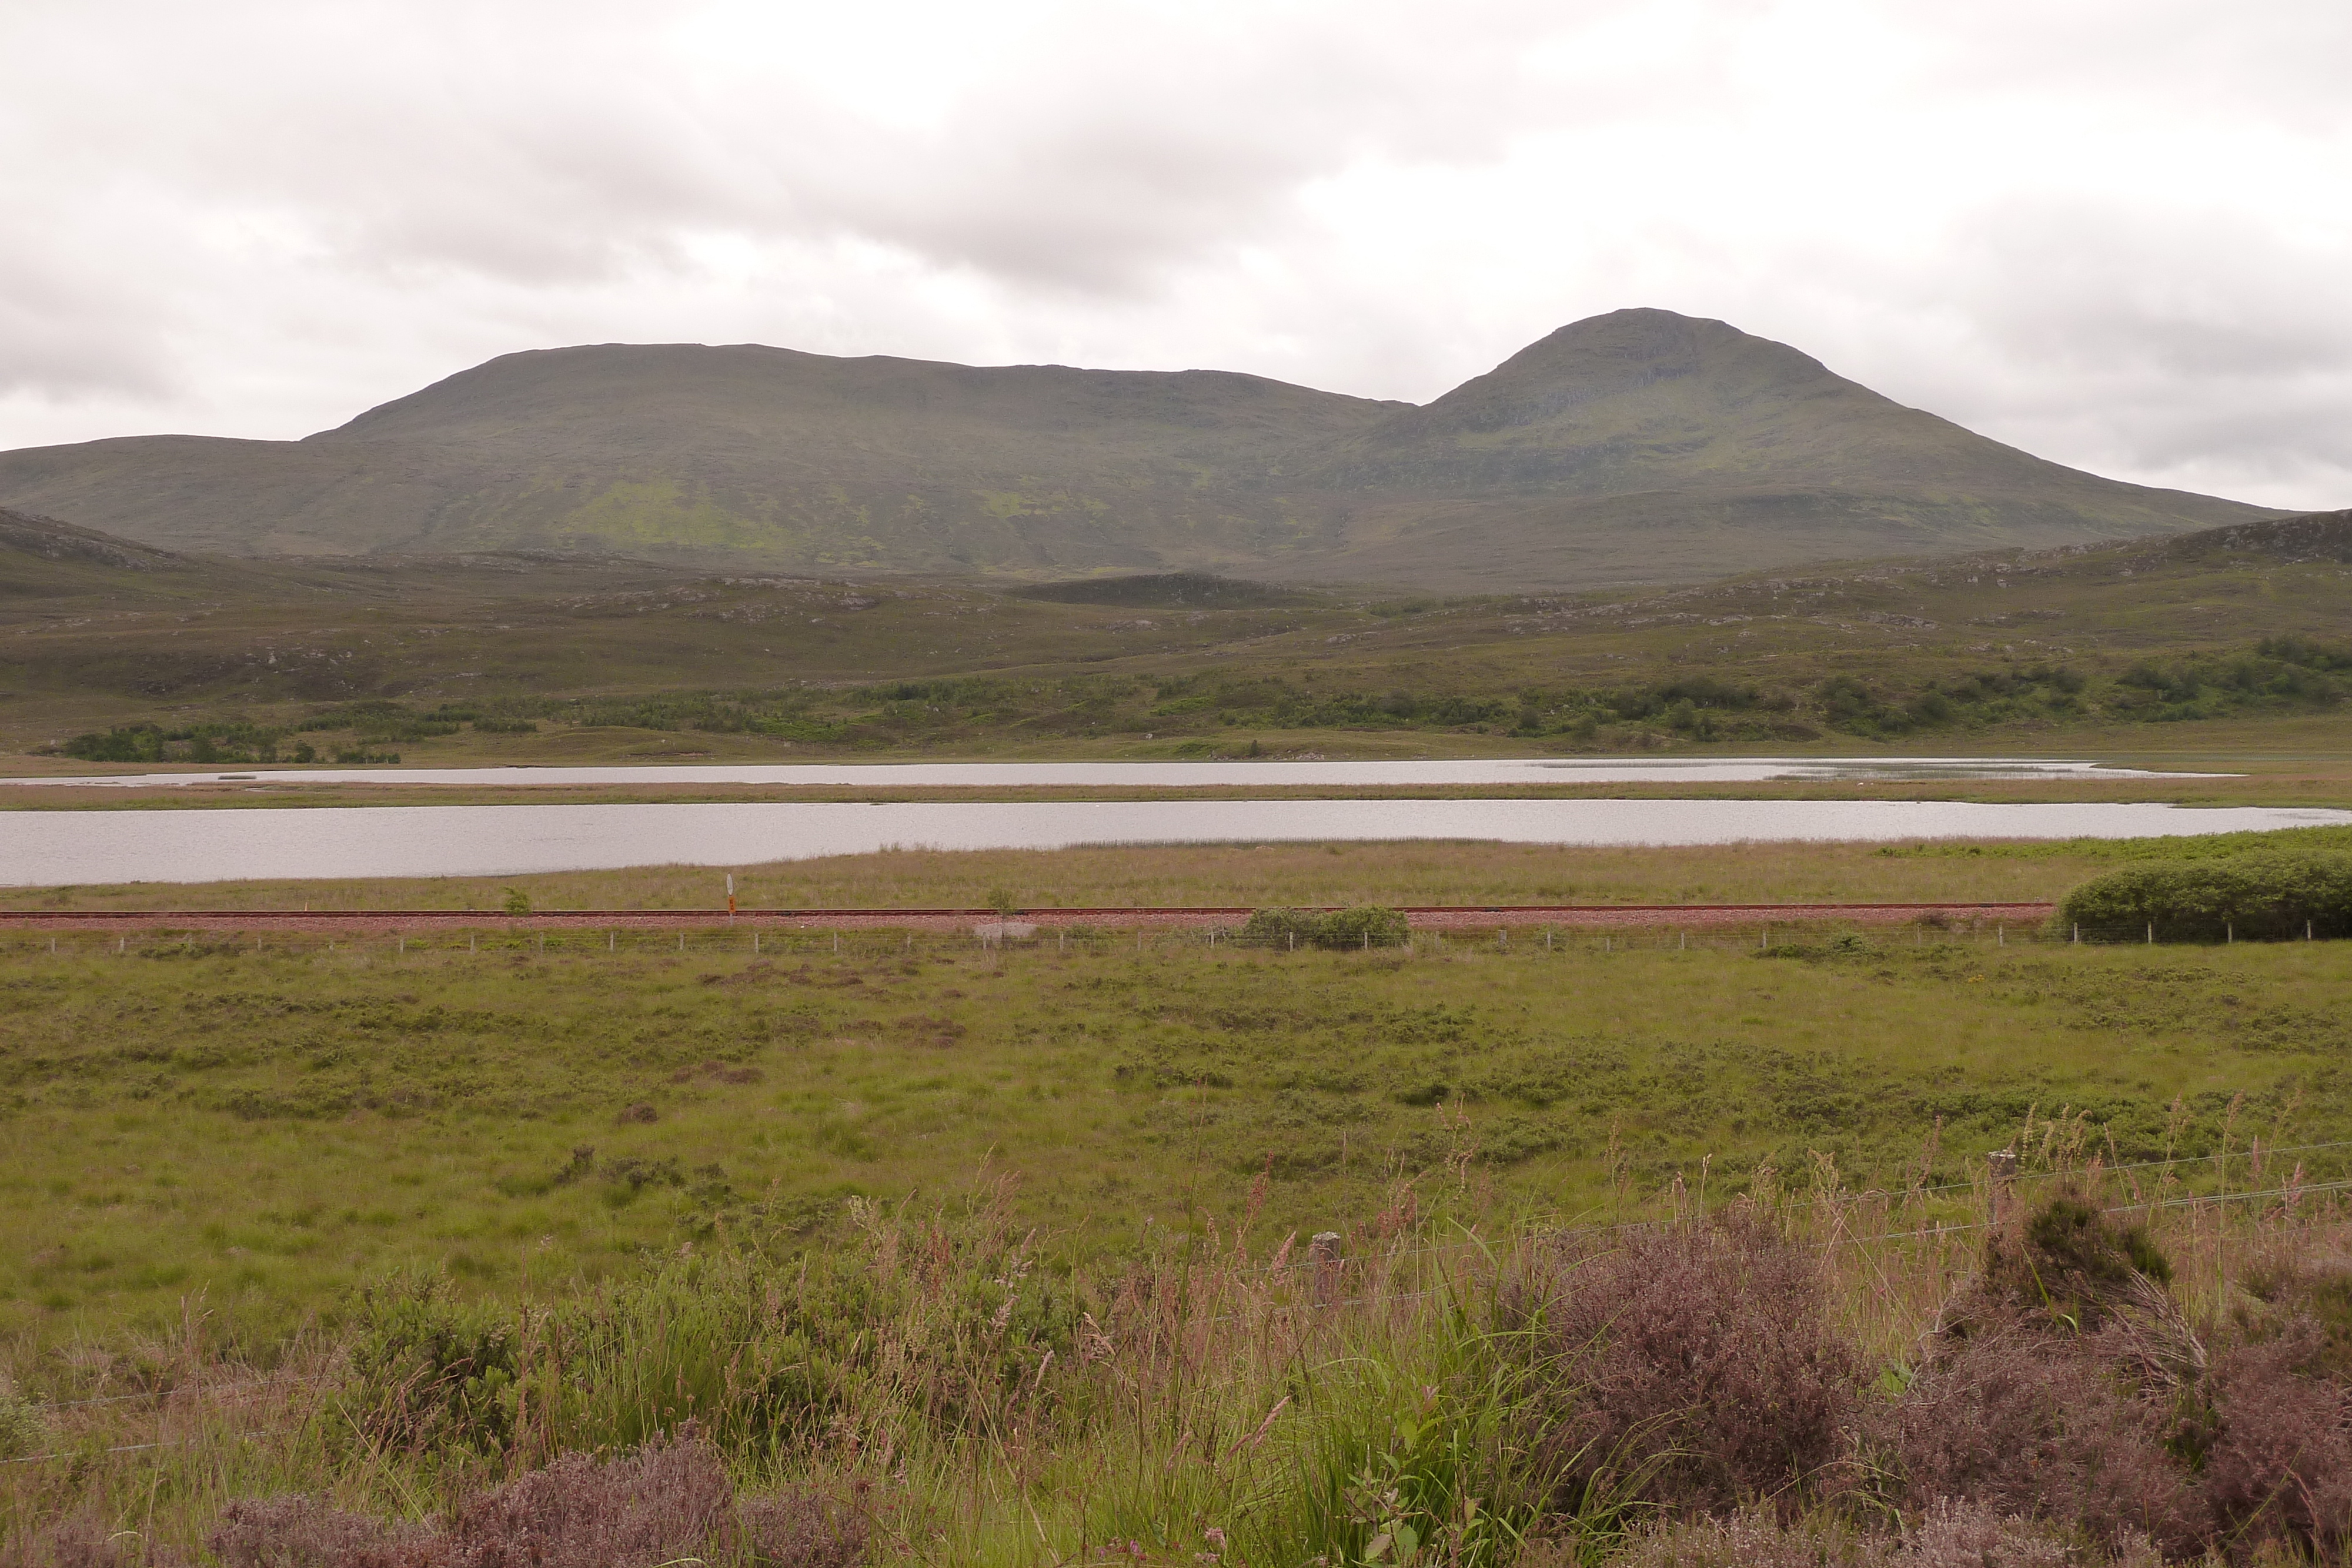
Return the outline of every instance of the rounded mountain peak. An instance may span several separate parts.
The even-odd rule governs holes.
[[[1548,423],[1576,408],[1683,381],[1705,402],[1730,408],[1761,396],[1801,395],[1839,389],[1875,396],[1828,371],[1819,361],[1784,344],[1749,334],[1718,319],[1688,317],[1664,308],[1624,308],[1570,323],[1526,348],[1486,374],[1467,382],[1419,411],[1430,423],[1468,431],[1495,431]]]

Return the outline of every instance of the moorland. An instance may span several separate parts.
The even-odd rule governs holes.
[[[1765,574],[1666,591],[1453,599],[1286,588],[1174,573],[1026,588],[981,580],[714,578],[638,561],[499,556],[370,561],[232,561],[170,555],[31,518],[0,539],[0,738],[26,771],[399,758],[404,762],[775,761],[850,757],[1328,758],[1651,751],[2047,750],[2149,759],[2209,753],[2292,760],[2330,756],[2351,664],[2342,605],[2352,559],[2352,514],[2336,513],[2126,543]]]
[[[1990,1563],[2129,1562],[2147,1531],[2179,1561],[2210,1549],[2334,1550],[2333,1517],[2248,1502],[2222,1479],[2253,1445],[2258,1488],[2324,1483],[2326,1363],[2278,1360],[2325,1313],[2352,1148],[2345,943],[2106,946],[1948,925],[1707,936],[1459,934],[1365,953],[1209,946],[1200,935],[1098,931],[1025,943],[883,932],[782,937],[521,935],[487,911],[476,929],[403,941],[142,935],[1,946],[0,1299],[16,1451],[53,1457],[0,1471],[2,1524],[30,1561],[360,1564],[502,1551],[556,1563],[1177,1561],[1752,1563],[1916,1560],[1949,1535]],[[1658,899],[1719,892],[2053,891],[2118,861],[2256,853],[2256,835],[2201,841],[1599,852],[1440,845],[896,857],[771,868],[756,896],[867,901],[983,882],[1078,903],[1213,884],[1272,900],[1345,902],[1426,886]],[[2053,1246],[2019,1216],[2084,1213],[2090,1231],[2026,1260],[2075,1296],[1970,1308],[2013,1316],[1996,1364],[1939,1325],[2013,1247]],[[2093,1312],[2212,1345],[2212,1372],[2150,1383]],[[2192,1393],[2216,1413],[2200,1470],[2134,1413]],[[1987,1149],[2021,1155],[2010,1224],[1986,1241]],[[2167,1304],[2131,1306],[2080,1270],[2127,1253]],[[679,873],[609,873],[592,896],[675,897]],[[2011,1475],[1972,1455],[2031,1440],[2056,1459]],[[1745,1447],[1682,1427],[1699,1411],[1778,1437]],[[2123,1452],[2139,1468],[2123,1493],[2073,1480]],[[1555,1437],[1618,1420],[1610,1464]],[[1680,1343],[1756,1372],[1693,1371]],[[539,898],[590,895],[577,877],[534,882]],[[353,902],[409,901],[413,888],[350,889]]]

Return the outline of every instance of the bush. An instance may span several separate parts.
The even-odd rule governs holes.
[[[1987,1507],[1939,1501],[1903,1537],[1856,1533],[1818,1518],[1789,1525],[1764,1512],[1685,1522],[1638,1534],[1612,1568],[2071,1568],[2083,1561],[2065,1536],[2017,1517],[2003,1517]],[[2151,1553],[2126,1560],[2135,1567],[2160,1568]]]
[[[5,1375],[0,1373],[0,1462],[27,1458],[42,1450],[48,1434],[40,1406],[22,1395]]]
[[[1848,1435],[1859,1407],[1860,1358],[1854,1348],[1829,1326],[1832,1314],[1814,1260],[1759,1218],[1737,1218],[1717,1225],[1632,1233],[1620,1248],[1527,1284],[1506,1305],[1506,1324],[1528,1334],[1549,1391],[1532,1402],[1540,1430],[1531,1438],[1581,1501],[1618,1491],[1677,1511],[1724,1511],[1760,1497],[1790,1503],[1808,1494],[1843,1490]]]
[[[849,1409],[896,1408],[949,1436],[1029,1418],[1052,1394],[1038,1374],[1073,1353],[1078,1310],[1070,1291],[1034,1270],[1024,1240],[991,1213],[968,1222],[940,1215],[918,1234],[851,1206],[873,1229],[866,1246],[827,1249],[781,1264],[746,1249],[712,1249],[669,1261],[638,1279],[608,1284],[549,1311],[460,1301],[439,1278],[370,1291],[352,1304],[349,1368],[334,1403],[369,1452],[517,1454],[570,1448],[611,1451],[650,1441],[689,1422],[731,1457],[771,1456],[812,1443]],[[592,1166],[605,1180],[638,1175],[623,1162]],[[744,1230],[763,1222],[749,1205],[735,1214]],[[593,1168],[583,1149],[566,1173]]]
[[[2153,925],[2157,937],[2168,940],[2220,940],[2229,934],[2249,938],[2300,938],[2307,933],[2333,936],[2352,936],[2352,854],[2272,852],[2207,861],[2149,863],[2109,873],[2068,893],[2054,918],[2056,929],[2138,935]]]
[[[387,1523],[331,1508],[313,1497],[291,1496],[229,1504],[207,1542],[225,1568],[645,1568],[696,1560],[735,1533],[733,1488],[715,1450],[690,1434],[604,1462],[576,1452],[463,1503],[445,1531]],[[810,1557],[809,1562],[852,1562],[856,1559]]]
[[[2282,1336],[2266,1343],[2238,1346],[2216,1357],[2210,1380],[2215,1427],[2203,1454],[2202,1486],[2215,1522],[2233,1540],[2247,1542],[2283,1539],[2336,1561],[2352,1539],[2352,1399],[2322,1375],[2327,1335],[2308,1318],[2297,1318]]]
[[[1402,912],[1382,906],[1362,905],[1329,912],[1275,908],[1255,911],[1238,935],[1237,940],[1244,944],[1278,947],[1307,946],[1335,949],[1398,946],[1409,940],[1409,924]]]
[[[2136,1390],[2118,1370],[2126,1347],[2103,1335],[2053,1334],[2014,1323],[1986,1329],[1952,1344],[1915,1378],[1885,1420],[1911,1506],[1926,1507],[1943,1498],[1966,1498],[2000,1511],[2074,1522],[2110,1543],[2145,1534],[2171,1550],[2190,1551],[2202,1541],[2200,1511],[2189,1471],[2166,1448],[2173,1428],[2167,1404]]]

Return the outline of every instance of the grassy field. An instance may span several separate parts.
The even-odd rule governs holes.
[[[18,942],[1,970],[8,1149],[0,1158],[0,1329],[20,1348],[160,1331],[200,1298],[221,1333],[257,1351],[395,1266],[446,1270],[467,1291],[565,1291],[730,1230],[823,1233],[846,1197],[930,1201],[992,1170],[1018,1181],[1017,1210],[1062,1258],[1116,1255],[1237,1211],[1261,1176],[1266,1224],[1303,1231],[1361,1225],[1400,1176],[1465,1188],[1489,1217],[1602,1213],[1677,1179],[1745,1191],[1760,1166],[1801,1173],[1828,1159],[1857,1185],[1897,1184],[1924,1159],[1942,1180],[2032,1118],[2126,1161],[2213,1150],[2222,1136],[2297,1144],[2352,1138],[2352,959],[2340,943],[2198,950],[2044,946],[1920,930],[1760,956],[1739,936],[1708,947],[1423,941],[1412,955],[1272,955],[1112,936],[996,953],[942,938],[814,937],[755,958],[731,936],[534,945],[491,932],[408,943],[215,945]]]
[[[384,1531],[465,1530],[526,1514],[557,1568],[751,1560],[751,1535],[707,1545],[699,1532],[739,1516],[770,1564],[1397,1564],[1400,1528],[1464,1568],[1885,1562],[1950,1490],[1916,1423],[2011,1418],[1947,1405],[1930,1329],[1982,1264],[1987,1150],[2017,1150],[2033,1196],[2059,1181],[2148,1210],[2182,1314],[2212,1345],[2218,1409],[2305,1411],[2326,1384],[2251,1382],[2299,1269],[2341,1267],[2340,1181],[2352,1178],[2352,944],[2086,946],[1960,927],[1788,930],[1766,951],[1750,936],[1462,934],[1370,954],[1211,948],[1199,933],[1096,932],[997,948],[943,936],[689,934],[518,936],[487,910],[479,928],[422,939],[9,937],[0,952],[0,1548],[33,1563],[363,1565]],[[2277,835],[2202,841],[1569,851],[1457,843],[887,855],[746,869],[738,890],[757,904],[1476,902],[2047,897],[2123,860],[2238,854]],[[1522,1316],[1529,1280],[1614,1315],[1613,1290],[1663,1289],[1684,1333],[1750,1333],[1743,1365],[1828,1333],[1812,1396],[1872,1448],[1875,1493],[1810,1470],[1782,1481],[1815,1544],[1730,1557],[1698,1539],[1728,1507],[1638,1468],[1622,1491],[1564,1490],[1536,1437],[1592,1398]],[[493,906],[509,883],[28,891],[11,904]],[[515,881],[541,906],[709,904],[711,873],[660,869]],[[1642,1421],[1727,1423],[1759,1399],[1784,1428],[1787,1392],[1665,1388]],[[1704,1215],[1759,1214],[1795,1248],[1721,1275]],[[2087,1567],[2109,1562],[2091,1503],[2020,1501]],[[669,1531],[631,1556],[593,1531],[620,1514]],[[695,1416],[702,1447],[621,1458]],[[2177,1558],[2248,1537],[2187,1526]],[[1341,1262],[1316,1264],[1306,1239],[1327,1231]]]

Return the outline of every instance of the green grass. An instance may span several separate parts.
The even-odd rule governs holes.
[[[986,956],[951,940],[872,936],[752,958],[739,937],[560,945],[543,956],[520,939],[320,946],[38,946],[19,941],[1,963],[0,1332],[20,1347],[163,1333],[198,1301],[220,1335],[257,1354],[391,1269],[445,1270],[466,1293],[564,1292],[722,1235],[823,1235],[851,1195],[931,1204],[989,1169],[1016,1182],[1015,1209],[1059,1259],[1121,1257],[1238,1210],[1261,1176],[1265,1227],[1307,1232],[1362,1220],[1408,1176],[1490,1217],[1601,1214],[1702,1174],[1719,1195],[1829,1160],[1854,1184],[1902,1182],[1940,1123],[1933,1175],[1961,1180],[1964,1157],[2008,1140],[2029,1115],[2126,1161],[2215,1149],[2226,1120],[2273,1145],[2352,1137],[2351,946],[2324,943],[2189,950],[2042,946],[1898,933],[1810,957],[1761,959],[1746,946],[1693,949],[1454,941],[1405,955],[1269,955],[1119,936]]]

